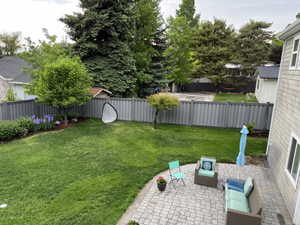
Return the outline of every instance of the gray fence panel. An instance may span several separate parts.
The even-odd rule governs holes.
[[[160,112],[159,117],[159,121],[162,123],[186,125],[206,126],[211,127],[238,128],[249,122],[256,122],[256,129],[269,129],[271,121],[273,106],[272,104],[244,103],[204,102],[195,102],[181,102],[179,106],[172,110]],[[102,111],[104,103],[108,102],[114,106],[118,112],[118,119],[121,120],[129,121],[152,122],[154,117],[154,109],[149,105],[145,99],[111,98],[107,99],[93,99],[88,103],[84,105],[72,107],[69,111],[79,113],[82,117],[98,118],[102,118]],[[21,101],[17,102],[0,103],[0,120],[14,120],[24,116],[29,116],[36,115],[41,117],[46,114],[55,114],[59,113],[57,109],[43,104],[36,103],[33,101]]]

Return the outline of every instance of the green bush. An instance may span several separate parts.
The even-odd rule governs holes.
[[[247,129],[248,127],[249,134],[253,134],[254,132],[255,126],[256,128],[256,123],[254,122],[250,122],[246,124]]]
[[[21,118],[16,121],[19,126],[27,130],[27,132],[33,132],[34,130],[34,124],[31,118],[25,117],[23,117]]]
[[[80,114],[75,112],[71,112],[67,114],[68,119],[71,120],[76,118],[77,120],[80,116]]]
[[[129,221],[127,225],[139,225],[139,223],[135,221]]]
[[[20,126],[17,121],[0,121],[0,141],[6,141],[17,137],[21,137],[27,134],[27,129]]]

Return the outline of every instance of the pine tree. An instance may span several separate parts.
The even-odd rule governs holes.
[[[80,6],[84,12],[66,16],[60,20],[65,23],[69,29],[68,33],[74,42],[74,50],[81,58],[86,65],[89,72],[92,76],[96,87],[103,87],[113,92],[114,96],[131,96],[135,95],[136,75],[136,71],[135,62],[132,51],[130,47],[134,37],[135,27],[134,10],[135,0],[80,0]]]
[[[160,0],[137,0],[136,7],[136,29],[134,42],[132,46],[136,63],[138,73],[137,90],[138,95],[141,96],[149,95],[155,88],[163,87],[164,74],[163,72],[164,68],[163,64],[164,60],[162,55],[164,50],[164,31],[162,28],[162,19],[159,8]]]
[[[186,18],[188,22],[191,27],[196,27],[199,23],[200,15],[198,14],[196,14],[195,1],[196,0],[182,0],[182,4],[181,2],[179,9],[176,12],[176,16],[178,17],[182,17],[182,16],[186,17]]]
[[[257,67],[264,64],[268,62],[271,49],[270,41],[272,40],[272,32],[267,30],[271,25],[271,23],[267,23],[262,21],[256,21],[250,20],[250,22],[245,25],[240,29],[235,43],[236,45],[237,62],[241,64],[243,68],[244,75],[253,75]]]
[[[232,48],[235,34],[234,30],[231,26],[227,26],[226,22],[222,20],[216,19],[213,22],[207,21],[201,23],[194,37],[193,44],[194,52],[193,56],[194,60],[195,69],[193,73],[194,77],[205,77],[209,78],[213,82],[218,92],[221,84],[223,84],[226,80],[226,76],[225,65],[231,61],[232,57]]]

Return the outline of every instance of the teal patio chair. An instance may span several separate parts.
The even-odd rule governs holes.
[[[181,172],[181,170],[180,165],[178,159],[177,161],[173,161],[168,163],[169,165],[170,180],[170,184],[172,182],[174,186],[175,189],[175,186],[173,182],[175,181],[179,182],[181,180],[185,186],[184,177],[185,179],[185,174]]]

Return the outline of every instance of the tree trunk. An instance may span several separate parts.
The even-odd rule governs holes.
[[[68,124],[68,119],[66,111],[65,110],[64,117],[64,125],[67,126]]]
[[[156,109],[153,123],[154,129],[157,129],[158,128],[157,123],[157,122],[159,111],[160,110]]]

